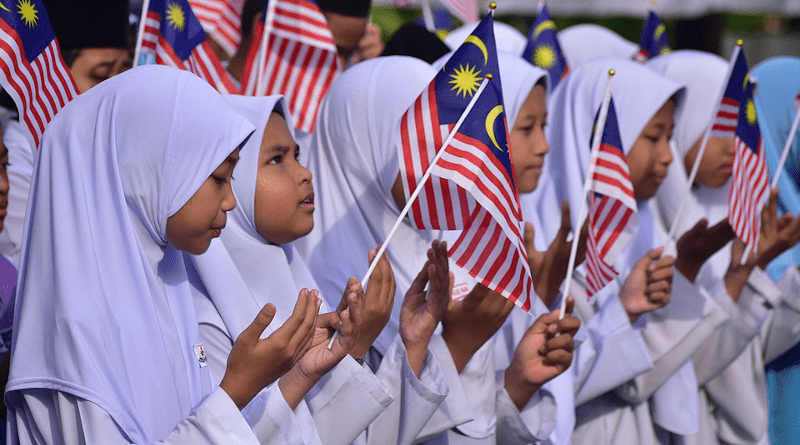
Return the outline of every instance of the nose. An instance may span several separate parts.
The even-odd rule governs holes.
[[[310,183],[312,180],[313,176],[310,170],[298,162],[297,164],[299,168],[297,174],[299,184]]]
[[[230,181],[226,184],[225,191],[225,195],[222,202],[222,209],[224,212],[228,212],[232,210],[236,207],[236,198],[232,190],[231,186]]]
[[[0,195],[7,195],[9,191],[9,184],[8,175],[7,171],[5,167],[0,167]]]
[[[542,128],[538,133],[536,144],[536,154],[544,156],[548,153],[550,148],[545,133]]]
[[[673,162],[674,158],[670,145],[668,138],[662,138],[661,142],[658,145],[658,159],[663,165],[669,166]]]

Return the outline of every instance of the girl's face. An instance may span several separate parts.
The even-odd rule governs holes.
[[[710,137],[709,139],[695,178],[695,183],[700,185],[714,188],[723,186],[732,174],[732,164],[735,151],[734,140],[715,137]],[[687,174],[691,171],[697,157],[702,140],[702,135],[687,153],[684,159],[684,164]]]
[[[226,213],[236,207],[236,201],[230,183],[234,168],[239,158],[239,149],[237,148],[228,157],[206,180],[198,190],[180,210],[167,219],[167,242],[179,250],[198,255],[205,252],[213,239],[219,236],[226,223]]]
[[[260,235],[270,242],[276,244],[285,244],[308,234],[313,228],[314,196],[311,172],[298,162],[299,147],[293,139],[284,118],[277,113],[273,113],[266,127],[260,148],[255,195],[255,226]]]
[[[669,144],[674,126],[675,101],[671,99],[666,102],[647,124],[627,154],[627,161],[630,171],[634,191],[634,195],[637,200],[645,200],[653,197],[667,174],[669,165],[673,159],[672,153]]]
[[[545,156],[549,151],[549,145],[545,136],[544,130],[547,120],[547,112],[545,98],[545,89],[543,85],[537,84],[530,92],[522,106],[513,127],[510,132],[510,148],[512,153],[517,184],[520,193],[529,193],[535,189],[541,175]]]

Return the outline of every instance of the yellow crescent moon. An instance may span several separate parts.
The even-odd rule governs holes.
[[[1,1],[0,3],[0,8],[1,8],[6,11],[11,12],[11,10],[9,10]]]
[[[556,29],[555,24],[552,20],[548,20],[543,22],[536,27],[534,31],[534,38],[538,37],[540,33],[547,29],[551,29],[555,30]]]
[[[465,43],[472,43],[478,47],[481,51],[484,57],[484,66],[488,61],[488,52],[486,47],[484,43],[475,35],[471,35],[466,38]]]
[[[494,125],[495,121],[499,115],[503,112],[503,105],[497,105],[489,112],[486,118],[485,125],[487,133],[494,145],[499,151],[503,152],[505,151],[498,144],[494,132]]]

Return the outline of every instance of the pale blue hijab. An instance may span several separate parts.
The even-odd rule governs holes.
[[[758,80],[755,103],[771,178],[773,177],[796,112],[793,105],[800,91],[800,59],[791,57],[779,57],[763,62],[753,69],[752,76]],[[767,376],[769,403],[769,432],[772,443],[800,443],[800,426],[796,421],[800,413],[800,367],[794,366],[800,358],[800,349],[795,347],[769,366]],[[780,211],[797,215],[800,210],[800,134],[796,134],[778,184],[780,189],[779,200]],[[795,246],[771,262],[767,271],[774,280],[779,280],[787,268],[800,262],[800,246]]]
[[[775,176],[781,153],[796,114],[794,104],[800,90],[800,59],[792,57],[779,57],[763,62],[753,69],[752,76],[758,80],[758,86],[754,100],[771,178]],[[800,135],[796,135],[778,183],[780,190],[779,199],[780,213],[800,214],[800,139]],[[782,277],[786,268],[792,265],[800,264],[800,246],[795,246],[777,258],[769,265],[767,272],[776,282]]]

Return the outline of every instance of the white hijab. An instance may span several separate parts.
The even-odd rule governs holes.
[[[497,50],[507,52],[521,56],[527,45],[528,38],[518,30],[512,26],[502,22],[494,21],[493,26]],[[450,32],[445,39],[445,44],[454,52],[475,29],[479,22],[474,23],[466,24]]]
[[[556,88],[548,104],[549,117],[548,140],[552,146],[549,161],[545,200],[539,202],[539,213],[545,215],[548,210],[553,215],[547,239],[552,239],[558,227],[558,204],[561,199],[568,199],[571,208],[572,226],[577,228],[581,200],[585,199],[582,191],[590,160],[590,139],[595,117],[602,101],[608,71],[612,68],[617,71],[612,81],[612,94],[616,111],[623,151],[627,154],[649,121],[670,98],[678,99],[676,117],[680,118],[682,85],[628,59],[618,58],[606,58],[587,62],[579,66]],[[698,427],[699,409],[696,396],[697,384],[691,362],[687,361],[651,397],[650,408],[655,423],[668,430],[683,434],[695,433]],[[638,221],[636,230],[630,243],[621,253],[614,265],[621,278],[627,276],[635,263],[649,250],[662,245],[664,236],[654,217],[652,200],[638,202]],[[609,293],[616,288],[610,284],[603,292]]]
[[[556,89],[550,98],[548,106],[549,115],[548,140],[552,148],[549,155],[548,180],[553,182],[556,195],[555,207],[539,208],[540,213],[549,211],[556,216],[560,199],[568,199],[571,209],[572,226],[577,228],[581,201],[584,197],[583,188],[590,161],[590,139],[595,117],[602,101],[608,71],[612,68],[617,71],[612,81],[612,95],[616,109],[623,151],[627,153],[649,121],[664,104],[682,90],[682,85],[636,63],[624,58],[605,58],[588,62],[578,67]],[[656,236],[649,202],[639,202],[639,220],[637,232],[629,245],[618,258],[615,266],[622,275],[626,275],[635,262],[649,250],[660,245],[662,241]],[[556,231],[560,218],[553,219]]]
[[[435,76],[434,68],[421,60],[402,56],[389,56],[362,62],[344,72],[334,83],[321,105],[309,158],[309,167],[312,172],[317,206],[314,214],[315,228],[310,234],[296,241],[295,245],[307,262],[320,287],[321,293],[330,307],[336,307],[348,277],[362,278],[368,267],[367,250],[383,242],[401,212],[391,196],[391,189],[399,172],[399,165],[396,142],[402,116]],[[406,219],[401,225],[387,249],[396,280],[397,288],[392,316],[373,346],[382,354],[386,352],[399,328],[399,315],[403,296],[427,259],[426,253],[433,238],[430,233],[415,230]]]
[[[639,47],[636,43],[629,41],[610,29],[599,25],[586,23],[570,26],[558,32],[559,42],[565,57],[572,69],[590,60],[608,57],[621,57],[631,59],[636,55]]]
[[[200,322],[213,324],[224,330],[235,340],[265,304],[272,303],[276,306],[275,326],[279,326],[291,315],[299,290],[303,288],[316,289],[316,284],[304,262],[291,243],[284,245],[273,245],[259,234],[255,225],[255,195],[260,149],[265,130],[273,111],[282,114],[287,121],[290,132],[294,135],[292,122],[283,96],[251,97],[230,95],[225,97],[228,104],[240,114],[247,118],[257,129],[245,145],[235,171],[232,187],[237,199],[237,207],[229,213],[226,227],[219,239],[212,242],[208,251],[200,256],[189,256],[197,272],[197,277],[190,269],[190,279],[197,288],[206,291],[201,293],[195,292],[195,304]],[[196,285],[195,278],[200,280],[200,286]]]
[[[723,88],[728,69],[728,62],[714,54],[689,50],[680,50],[647,61],[647,66],[664,75],[686,85],[684,111],[676,117],[673,141],[675,160],[670,167],[667,177],[657,193],[656,201],[667,230],[675,223],[674,218],[682,201],[689,199],[684,208],[676,235],[677,238],[704,217],[709,218],[709,224],[714,224],[727,216],[729,188],[730,181],[721,187],[715,188],[700,186],[693,189],[694,193],[687,196],[688,174],[684,166],[684,158],[689,150],[703,135],[716,110],[719,93]],[[719,284],[712,282],[724,276],[730,257],[730,247],[725,247],[708,261],[713,278],[701,276],[700,281],[710,289],[716,289]]]
[[[21,390],[40,388],[66,392],[91,402],[108,412],[131,443],[148,443],[163,438],[213,389],[207,368],[202,368],[194,348],[201,342],[181,254],[166,244],[166,219],[182,208],[226,157],[252,133],[253,126],[227,106],[221,96],[204,81],[189,72],[161,66],[143,66],[112,78],[72,101],[52,121],[45,132],[33,178],[23,246],[15,316],[15,330],[7,402],[13,412]]]

